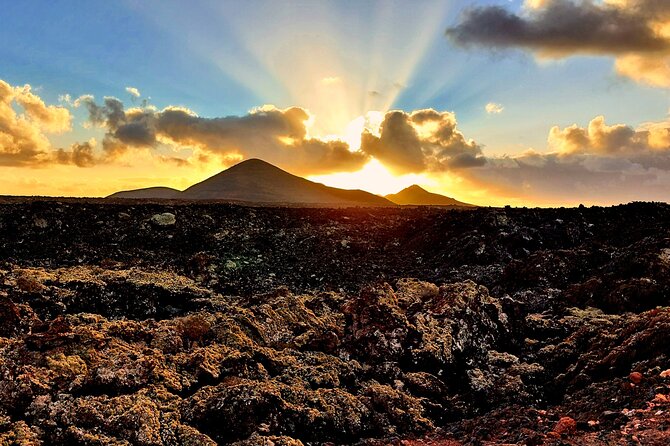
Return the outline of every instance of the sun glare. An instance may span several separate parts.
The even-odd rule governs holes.
[[[340,140],[347,143],[351,151],[356,151],[360,149],[362,132],[366,131],[378,136],[381,124],[384,118],[384,113],[377,111],[370,111],[363,115],[362,115],[350,121],[344,128],[341,134],[335,134],[320,136],[323,140]]]
[[[364,20],[347,22],[347,26],[334,26],[332,9],[325,2],[269,2],[262,8],[253,8],[253,13],[234,4],[214,2],[208,15],[226,25],[213,27],[211,23],[192,25],[186,23],[179,33],[188,32],[190,49],[201,58],[210,62],[225,74],[258,97],[283,107],[296,104],[307,109],[317,117],[316,131],[326,134],[336,133],[354,116],[358,116],[368,110],[388,110],[407,86],[411,84],[413,76],[437,36],[441,36],[444,19],[453,4],[442,0],[430,0],[421,8],[416,8],[410,18],[394,3],[382,1],[375,5],[374,12]],[[158,12],[139,5],[138,9],[160,24],[183,18],[171,16],[170,7]],[[259,39],[257,33],[261,30],[272,39]],[[294,25],[297,19],[302,19],[302,26],[298,31]]]
[[[308,177],[308,179],[334,187],[346,189],[362,189],[376,194],[383,195],[397,192],[413,184],[432,185],[434,182],[424,175],[414,174],[409,174],[398,176],[394,175],[377,160],[372,159],[360,170],[356,172],[338,173]]]

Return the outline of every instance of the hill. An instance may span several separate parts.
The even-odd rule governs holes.
[[[473,207],[474,205],[458,201],[450,197],[429,192],[417,185],[412,185],[395,194],[388,194],[385,198],[399,205],[421,205],[444,206],[452,206]]]
[[[149,187],[149,188],[121,191],[114,193],[107,198],[136,199],[178,199],[181,193],[179,190],[167,187]]]

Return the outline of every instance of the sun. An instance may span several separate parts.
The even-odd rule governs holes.
[[[345,189],[362,189],[376,194],[383,195],[394,193],[411,185],[415,184],[432,185],[433,181],[421,174],[409,174],[398,176],[391,173],[382,163],[375,159],[371,159],[362,169],[356,172],[336,173],[324,175],[311,176],[307,179],[334,187]]]
[[[380,128],[384,118],[384,113],[379,111],[370,111],[363,115],[358,117],[350,122],[345,128],[343,138],[348,143],[351,150],[360,150],[361,136],[364,131],[366,131],[375,135],[379,136]]]
[[[369,111],[365,114],[357,117],[349,122],[339,134],[332,134],[320,136],[320,139],[327,140],[339,140],[347,143],[351,151],[357,151],[360,149],[362,132],[366,131],[375,135],[379,136],[380,127],[384,117],[384,113],[379,111]]]

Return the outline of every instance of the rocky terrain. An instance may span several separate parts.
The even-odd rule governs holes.
[[[444,210],[437,208],[315,208],[247,207],[221,204],[86,200],[3,199],[0,210],[0,445],[305,445],[338,444],[424,446],[501,445],[667,445],[670,440],[670,205],[637,203],[609,208]]]

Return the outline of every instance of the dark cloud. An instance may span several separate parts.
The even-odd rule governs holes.
[[[282,109],[266,107],[255,110],[246,115],[215,118],[202,118],[186,108],[169,107],[161,111],[148,107],[125,109],[119,100],[107,97],[100,106],[90,97],[81,97],[78,104],[87,107],[91,123],[107,128],[102,145],[107,158],[113,159],[132,149],[143,148],[154,148],[163,143],[193,148],[197,152],[193,159],[199,162],[210,162],[218,157],[261,158],[279,165],[283,165],[300,174],[320,174],[341,171],[353,171],[359,169],[373,156],[397,173],[439,171],[480,166],[485,162],[481,149],[474,141],[468,140],[458,131],[453,113],[421,110],[410,113],[395,111],[387,113],[381,125],[379,136],[365,131],[361,137],[361,150],[352,152],[344,141],[309,138],[306,123],[311,116],[304,109],[297,107]]]
[[[661,35],[653,28],[653,22],[658,16],[650,14],[649,10],[641,4],[637,7],[622,7],[588,1],[576,2],[568,0],[553,0],[525,15],[516,14],[498,6],[473,8],[466,11],[460,23],[446,31],[447,36],[456,43],[464,46],[475,45],[504,48],[509,47],[520,47],[538,51],[550,55],[566,55],[575,53],[616,54],[647,52],[658,52],[670,50],[670,38]],[[656,12],[665,11],[658,2],[638,2],[642,3],[656,3]]]
[[[58,149],[55,151],[53,155],[55,162],[62,164],[73,164],[79,167],[91,167],[96,164],[96,158],[94,155],[94,144],[87,142],[85,143],[76,143],[71,146],[70,150]]]
[[[380,137],[367,132],[362,133],[361,150],[379,160],[393,170],[400,173],[419,172],[426,170],[426,162],[419,137],[416,130],[410,121],[409,115],[401,111],[393,111],[386,114],[380,128]]]
[[[155,111],[150,108],[134,108],[126,111],[122,102],[114,97],[105,97],[102,105],[98,105],[92,96],[79,97],[75,102],[75,106],[84,106],[89,114],[89,120],[92,124],[105,127],[107,131],[103,139],[103,151],[110,157],[115,157],[125,152],[128,147],[138,147],[151,148],[157,144],[155,126]]]
[[[480,146],[471,140],[466,140],[462,133],[456,129],[457,124],[454,114],[449,112],[440,112],[430,109],[409,112],[393,111],[387,113],[381,125],[379,137],[365,131],[362,136],[361,151],[373,156],[397,173],[415,173],[429,171],[442,171],[483,165],[485,161]]]
[[[103,104],[99,105],[90,97],[81,97],[78,104],[87,107],[91,123],[106,127],[106,133],[103,139],[103,150],[108,158],[113,159],[132,149],[141,148],[156,148],[160,143],[164,143],[193,148],[197,152],[194,158],[201,162],[208,162],[214,159],[222,159],[259,157],[276,164],[291,168],[295,173],[308,174],[327,173],[335,171],[351,171],[359,169],[369,159],[365,153],[350,151],[347,144],[341,141],[326,141],[308,137],[306,123],[311,116],[303,109],[296,106],[283,110],[272,107],[266,107],[255,110],[246,115],[214,118],[202,118],[186,108],[169,107],[161,111],[148,107],[132,108],[125,111],[122,103],[114,98],[105,98]]]
[[[475,7],[465,11],[459,23],[446,31],[446,35],[456,44],[467,47],[477,46],[495,49],[518,48],[529,50],[543,57],[559,58],[579,54],[610,55],[616,58],[615,68],[618,74],[652,86],[670,88],[670,35],[667,31],[670,27],[670,0],[623,0],[599,2],[588,0],[579,1],[567,0],[535,0],[526,2],[529,6],[521,13],[515,13],[499,6]]]
[[[157,131],[180,144],[201,146],[209,150],[222,152],[234,150],[242,150],[249,149],[251,145],[255,145],[259,148],[276,145],[277,138],[285,138],[293,140],[303,140],[306,135],[306,128],[305,123],[310,117],[305,110],[298,107],[293,107],[285,110],[271,109],[255,111],[243,116],[234,116],[218,118],[202,118],[184,109],[169,108],[156,114],[157,121],[156,125]]]

